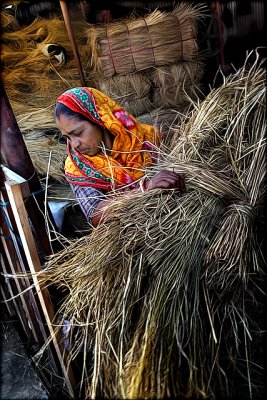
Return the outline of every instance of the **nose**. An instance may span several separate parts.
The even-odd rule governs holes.
[[[81,144],[81,143],[78,137],[75,137],[71,139],[71,144],[73,148],[78,150]]]

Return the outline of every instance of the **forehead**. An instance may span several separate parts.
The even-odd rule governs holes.
[[[57,117],[56,123],[58,127],[63,133],[67,133],[79,128],[83,126],[88,122],[84,120],[80,120],[70,116],[63,114],[62,113],[59,117],[58,119]]]

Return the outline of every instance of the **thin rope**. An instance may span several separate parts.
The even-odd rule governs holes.
[[[111,59],[114,71],[114,74],[117,74],[116,68],[114,62],[112,54],[111,44],[110,43],[108,35],[108,26],[106,26],[106,35],[107,43],[109,48],[109,52]]]

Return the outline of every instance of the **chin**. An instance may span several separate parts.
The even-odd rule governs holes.
[[[88,150],[81,153],[84,155],[91,156],[91,157],[96,155],[100,152],[98,150],[92,151],[88,151]]]

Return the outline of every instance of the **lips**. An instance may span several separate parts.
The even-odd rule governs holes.
[[[85,148],[83,149],[78,150],[79,152],[83,154],[89,152],[93,151],[89,148]]]

